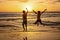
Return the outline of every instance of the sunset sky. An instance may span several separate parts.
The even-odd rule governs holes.
[[[60,11],[60,0],[0,0],[0,12],[20,12],[27,7],[28,8],[30,8],[29,11],[33,10],[31,9],[37,10],[41,10],[41,11],[47,8],[48,10],[46,11]]]

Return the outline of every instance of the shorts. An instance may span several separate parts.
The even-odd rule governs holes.
[[[24,19],[23,24],[27,24],[27,21],[25,20]]]

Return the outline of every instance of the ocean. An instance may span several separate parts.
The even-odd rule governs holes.
[[[22,13],[17,13],[17,12],[5,12],[5,13],[3,12],[0,13],[0,27],[17,27],[18,28],[18,27],[21,27],[22,30]],[[45,13],[41,15],[41,19],[43,23],[48,24],[48,25],[45,26],[50,26],[50,27],[59,27],[59,25],[58,25],[57,26],[55,25],[53,26],[53,24],[60,24],[60,13]],[[27,23],[29,23],[27,24],[29,28],[29,26],[37,26],[33,24],[36,21],[36,14],[33,13],[29,13],[27,14]],[[50,25],[49,25],[50,24]]]
[[[18,24],[18,23],[21,24],[22,23],[22,13],[16,13],[16,12],[5,12],[5,13],[3,12],[0,13],[0,21],[1,21],[0,23],[4,25],[6,24],[7,25],[7,23],[10,23],[9,25],[11,24],[11,21],[13,24],[16,24],[17,23]],[[45,13],[41,15],[41,18],[43,22],[43,19],[47,20],[47,21],[49,21],[48,19],[53,20],[53,21],[59,21],[60,22],[60,13]],[[32,25],[32,22],[34,23],[34,21],[36,20],[36,14],[33,13],[29,13],[27,14],[27,20],[28,20],[28,23],[31,22]],[[8,22],[4,24],[3,22]],[[54,18],[54,19],[51,19],[51,18]],[[57,18],[57,19],[56,18]],[[54,20],[55,19],[55,20]],[[1,22],[2,22],[2,23]]]
[[[41,15],[41,18],[43,25],[39,24],[41,25],[38,26],[34,24],[33,24],[36,20],[36,14],[32,13],[28,13],[27,18],[27,32],[23,32],[22,21],[22,13],[20,13],[12,12],[14,13],[10,12],[4,12],[6,13],[1,12],[0,15],[0,40],[60,40],[60,13],[45,13]]]

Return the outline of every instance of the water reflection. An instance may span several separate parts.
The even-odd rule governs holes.
[[[27,37],[24,37],[23,40],[27,40]]]

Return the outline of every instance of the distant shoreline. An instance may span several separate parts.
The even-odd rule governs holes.
[[[47,13],[60,13],[60,11],[46,11],[48,12],[44,12]],[[21,12],[0,12],[1,13],[23,13]],[[32,13],[34,12],[30,12],[28,13]]]

